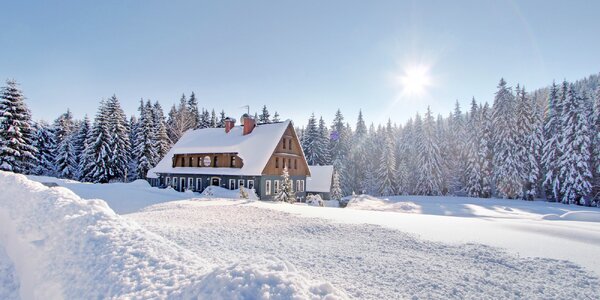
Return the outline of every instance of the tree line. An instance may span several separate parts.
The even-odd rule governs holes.
[[[336,179],[342,195],[365,193],[378,196],[403,195],[452,195],[488,198],[493,197],[530,200],[540,198],[569,204],[600,205],[600,77],[595,75],[583,81],[572,83],[565,82],[529,93],[521,86],[509,87],[504,79],[500,80],[492,105],[472,100],[467,111],[463,112],[457,100],[454,111],[445,117],[441,115],[434,116],[429,107],[423,115],[418,113],[402,125],[392,124],[391,119],[384,125],[367,127],[360,111],[354,128],[346,122],[340,110],[336,112],[331,125],[327,126],[322,117],[318,119],[313,114],[306,125],[298,129],[305,155],[310,165],[334,165]]]

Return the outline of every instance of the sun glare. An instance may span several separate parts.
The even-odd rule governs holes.
[[[429,71],[427,67],[423,65],[414,65],[406,68],[403,75],[399,77],[399,82],[402,86],[403,90],[403,94],[410,96],[421,96],[426,92],[426,88],[431,84],[431,80],[428,71]]]

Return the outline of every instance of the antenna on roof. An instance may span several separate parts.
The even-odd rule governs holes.
[[[244,105],[246,106],[242,106],[239,108],[246,108],[247,109],[247,113],[249,116],[249,107],[250,109],[249,105]]]

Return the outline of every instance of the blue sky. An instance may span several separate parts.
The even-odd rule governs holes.
[[[600,27],[597,21],[600,1],[475,1],[114,1],[7,1],[0,13],[0,79],[13,78],[20,82],[35,119],[51,120],[69,108],[80,118],[85,114],[94,115],[99,101],[114,94],[119,97],[127,114],[135,113],[140,98],[159,100],[166,110],[185,93],[195,92],[204,108],[224,109],[230,116],[239,117],[243,112],[242,105],[250,105],[253,111],[264,105],[301,125],[312,112],[330,122],[336,109],[340,107],[349,122],[354,123],[361,108],[368,122],[384,122],[389,118],[399,123],[430,105],[435,113],[448,114],[457,99],[465,107],[473,95],[479,101],[491,101],[499,79],[504,76],[511,86],[519,82],[531,90],[549,84],[553,80],[575,80],[600,71]],[[397,78],[413,65],[426,66],[431,83],[422,94],[407,96]]]

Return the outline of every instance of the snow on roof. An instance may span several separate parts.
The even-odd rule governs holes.
[[[307,177],[306,188],[306,192],[330,192],[331,184],[332,184],[333,166],[331,165],[327,165],[325,166],[309,166],[309,168],[311,175],[310,177]]]
[[[160,173],[187,174],[226,175],[260,176],[268,161],[288,126],[292,120],[288,120],[279,123],[263,124],[256,126],[250,134],[243,136],[243,126],[235,126],[227,134],[224,128],[211,128],[188,130],[157,165],[152,169],[148,171],[148,175]],[[172,167],[172,157],[176,154],[193,154],[195,153],[236,153],[242,159],[244,164],[242,168],[185,167]]]

